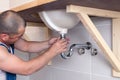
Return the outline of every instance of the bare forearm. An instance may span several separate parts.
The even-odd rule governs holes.
[[[27,52],[39,52],[46,49],[50,47],[50,43],[49,45],[48,41],[37,42],[35,41],[32,41],[28,42],[28,47]]]
[[[5,58],[5,60],[1,60],[0,66],[1,70],[3,70],[9,72],[18,74],[27,75],[32,74],[32,73],[37,71],[45,66],[49,61],[50,60],[56,55],[56,53],[51,51],[48,51],[43,54],[35,58],[28,61],[24,61],[15,56],[16,55],[9,54],[5,55],[7,54],[4,54]],[[5,66],[8,65],[9,65],[9,67]]]
[[[46,52],[40,56],[37,57],[31,60],[27,63],[27,68],[26,66],[27,70],[26,72],[28,72],[24,74],[28,75],[31,74],[43,68],[43,67],[56,55],[50,52]]]
[[[0,65],[1,70],[7,71],[8,72],[15,73],[19,74],[28,75],[44,67],[48,62],[50,60],[54,57],[62,52],[66,51],[67,43],[69,43],[65,40],[58,40],[52,45],[51,46],[44,54],[43,54],[29,61],[24,61],[13,55],[8,53],[8,50],[7,52],[5,47],[5,49],[3,48],[1,49],[1,53],[5,53],[1,55],[0,56],[0,62],[1,60]],[[9,67],[7,66],[5,65],[9,65]]]
[[[34,53],[39,52],[48,48],[53,44],[56,42],[57,38],[52,38],[52,39],[45,41],[40,41],[42,42],[38,41],[40,42],[32,41],[27,41],[23,39],[19,39],[15,44],[15,48],[19,50],[29,52],[34,52],[32,53],[36,52]]]
[[[51,46],[52,47],[48,49],[45,53],[40,56],[36,58],[35,58],[29,62],[28,69],[29,69],[31,70],[27,70],[31,72],[28,73],[30,74],[40,69],[47,64],[49,60],[50,60],[54,57],[62,52],[66,51],[68,42],[65,40],[59,40]]]

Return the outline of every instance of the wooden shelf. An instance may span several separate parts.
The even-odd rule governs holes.
[[[24,17],[26,21],[33,22],[40,22],[42,21],[38,18],[31,16],[32,14],[37,13],[44,10],[49,10],[62,9],[66,9],[66,6],[71,4],[81,6],[94,8],[101,9],[116,11],[120,11],[120,0],[110,0],[112,1],[106,0],[33,0],[32,2],[26,3],[20,6],[13,8],[11,9],[17,11],[18,11],[19,14]]]

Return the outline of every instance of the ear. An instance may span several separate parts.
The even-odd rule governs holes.
[[[4,41],[8,40],[9,39],[9,35],[7,34],[0,34],[0,38]]]

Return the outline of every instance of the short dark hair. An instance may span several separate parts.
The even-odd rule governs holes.
[[[18,33],[18,29],[21,27],[26,27],[26,23],[24,19],[16,12],[11,10],[8,10],[0,14],[0,33],[13,34],[17,34]]]

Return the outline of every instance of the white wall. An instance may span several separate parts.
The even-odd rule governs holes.
[[[9,0],[0,0],[0,12],[4,11],[9,9]]]
[[[51,66],[47,66],[38,72],[34,73],[36,74],[31,75],[30,80],[119,80],[120,78],[113,78],[111,75],[111,66],[105,58],[102,51],[99,48],[95,42],[86,30],[81,23],[74,28],[70,30],[69,31],[68,35],[67,35],[70,39],[70,44],[77,43],[84,43],[88,41],[90,41],[93,45],[94,47],[98,49],[98,55],[96,56],[91,56],[89,51],[86,51],[86,54],[82,55],[80,55],[75,51],[73,56],[69,59],[65,60],[60,57],[60,55],[56,56],[52,61],[52,65]],[[92,19],[100,32],[110,47],[111,47],[111,21],[110,19],[100,18],[92,18]],[[56,32],[53,32],[53,36],[58,35]]]
[[[0,0],[0,12],[7,10],[11,8],[13,8],[21,5],[29,2],[33,1],[35,0]]]
[[[11,8],[13,8],[21,5],[29,2],[33,1],[35,0],[0,0],[0,12],[7,10]]]

